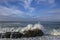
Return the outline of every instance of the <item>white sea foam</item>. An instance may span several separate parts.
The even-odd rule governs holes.
[[[60,30],[58,29],[54,29],[51,31],[51,35],[60,35]]]
[[[14,28],[15,27],[11,28],[6,27],[8,28],[0,28],[1,29],[3,30],[0,30],[0,33],[5,32],[20,32],[24,34],[24,31],[32,30],[36,29],[40,29],[40,30],[44,31],[44,27],[40,24],[34,24],[36,25],[28,24],[27,26],[23,28],[24,27],[20,28],[22,27]]]
[[[32,29],[33,25],[32,24],[28,24],[27,27],[22,28],[20,32],[24,34],[24,31],[27,31]]]
[[[33,28],[31,29],[37,29],[44,30],[44,27],[40,24],[35,24]]]
[[[60,29],[45,29],[44,26],[39,23],[37,24],[33,24],[35,25],[29,24],[25,27],[20,27],[16,28],[12,27],[14,28],[5,27],[7,28],[1,28],[0,26],[0,33],[11,32],[19,32],[24,33],[24,31],[33,30],[35,29],[39,29],[43,31],[45,33],[43,34],[55,35],[60,35]]]
[[[32,24],[28,24],[27,27],[22,28],[22,30],[20,32],[24,34],[24,31],[32,30],[37,29],[44,31],[45,31],[43,26],[41,24],[37,24],[33,25]]]

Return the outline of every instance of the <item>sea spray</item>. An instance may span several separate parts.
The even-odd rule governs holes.
[[[27,27],[22,28],[20,32],[24,34],[24,31],[27,31],[32,29],[33,25],[32,24],[28,24]]]
[[[2,31],[7,32],[11,32],[15,29],[14,28],[10,28],[6,27],[7,28],[2,28],[1,27]]]
[[[44,33],[45,31],[44,27],[40,24],[34,24],[36,25],[28,24],[27,27],[22,28],[22,30],[20,32],[24,34],[24,31],[32,30],[39,29],[37,30],[42,30]]]
[[[2,31],[0,32],[19,32],[24,34],[24,31],[32,30],[37,29],[41,30],[45,33],[46,30],[44,29],[46,28],[42,27],[44,26],[39,23],[35,24],[34,25],[32,24],[28,24],[26,27],[22,28],[24,27],[20,28],[22,27],[14,28],[15,27],[10,28],[6,27],[8,28],[2,28]]]
[[[32,27],[33,31],[35,29],[39,29],[43,31],[46,29],[42,26],[44,25],[39,24],[35,24],[33,28]]]
[[[24,31],[26,31],[30,30],[31,31],[35,31],[37,29],[40,30],[45,34],[48,33],[46,34],[53,35],[60,35],[60,30],[59,29],[55,29],[51,30],[53,29],[48,30],[50,29],[45,29],[45,27],[39,23],[36,24],[32,25],[34,24],[29,24],[25,27],[12,28],[0,28],[1,29],[3,30],[1,31],[0,32],[2,33],[9,32],[13,32],[11,33],[15,32],[19,32],[23,34],[25,34]],[[37,32],[35,32],[35,33],[36,33]],[[32,32],[32,34],[33,34],[33,33]]]
[[[60,35],[60,30],[58,29],[54,29],[51,31],[51,35]]]
[[[16,27],[15,32],[20,32],[21,28],[21,27],[17,28]]]

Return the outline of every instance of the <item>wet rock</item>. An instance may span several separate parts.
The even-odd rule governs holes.
[[[0,38],[10,38],[11,32],[7,32],[5,33],[0,33]]]
[[[4,36],[6,37],[4,38],[10,38],[11,32],[6,32]]]
[[[0,39],[1,37],[1,32],[0,34]]]
[[[23,34],[18,32],[8,32],[4,33],[0,33],[0,38],[21,38]]]
[[[24,33],[23,37],[34,37],[39,36],[43,36],[45,34],[41,31],[43,30],[37,29],[32,30],[24,31],[25,35]]]
[[[18,32],[12,32],[11,36],[12,34],[11,38],[21,38],[23,34]]]
[[[5,38],[5,33],[1,33],[1,38]]]

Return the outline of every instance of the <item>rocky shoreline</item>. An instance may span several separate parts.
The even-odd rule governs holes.
[[[20,30],[20,28],[17,30],[15,32],[13,28],[10,32],[8,31],[7,33],[7,31],[0,33],[0,38],[21,38],[28,37],[32,37],[43,36],[44,34],[43,30],[44,30],[43,26],[40,24],[36,24],[33,26],[32,24],[28,24],[30,25],[27,25],[27,27],[25,27]]]
[[[43,36],[41,37],[35,37],[23,38],[0,38],[0,40],[60,40],[60,36]]]
[[[32,31],[32,30],[25,31],[25,34],[23,34],[19,32],[10,32],[0,33],[0,38],[19,38],[30,37],[42,36],[45,34],[40,30],[37,29],[35,30]]]

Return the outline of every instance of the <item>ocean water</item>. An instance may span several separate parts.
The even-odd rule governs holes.
[[[13,39],[9,38],[11,39],[5,39],[7,38],[0,39],[1,40],[60,40],[60,22],[23,22],[17,21],[19,22],[7,21],[9,22],[3,21],[5,22],[0,22],[0,33],[3,33],[7,31],[11,31],[13,29],[15,31],[19,29],[20,31],[22,27],[23,28],[30,24],[35,25],[33,24],[38,24],[38,23],[43,26],[45,30],[43,30],[43,31],[45,35],[41,37],[36,37],[24,38],[17,39]]]
[[[22,38],[18,39],[20,38],[16,39],[13,39],[9,38],[11,39],[7,38],[9,39],[5,38],[1,39],[0,40],[60,40],[60,36],[43,36],[41,37],[34,37],[26,38]]]

